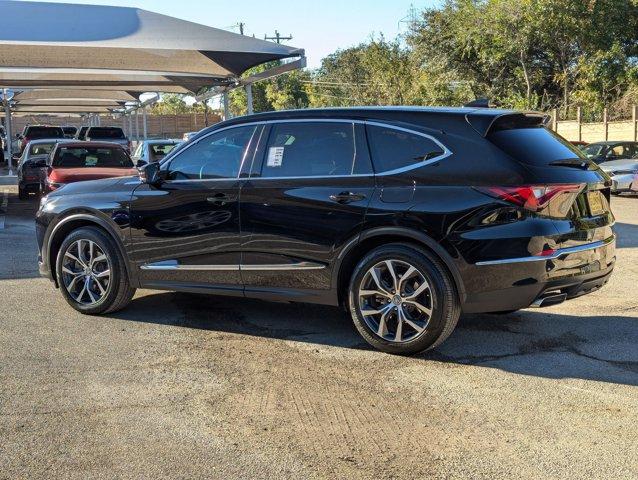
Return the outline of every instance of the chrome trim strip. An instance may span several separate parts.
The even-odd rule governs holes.
[[[331,175],[315,176],[281,177],[240,177],[241,171],[241,167],[237,177],[213,179],[198,179],[166,180],[170,183],[177,183],[211,181],[248,180],[285,180],[363,177],[388,176],[407,172],[434,163],[438,162],[452,155],[451,151],[435,137],[418,131],[375,120],[363,120],[339,118],[332,119],[322,118],[305,118],[303,119],[290,119],[255,121],[223,127],[208,133],[183,149],[175,155],[167,159],[171,161],[200,141],[212,135],[229,129],[250,126],[262,126],[268,124],[293,123],[309,122],[344,123],[370,125],[387,128],[414,134],[428,139],[434,142],[445,152],[440,156],[411,165],[394,170],[370,174]],[[242,167],[245,160],[244,157],[242,160]]]
[[[240,265],[241,271],[270,271],[315,270],[321,270],[326,268],[327,266],[311,262],[300,262],[298,263],[292,264],[248,265]]]
[[[553,254],[546,256],[533,256],[507,259],[495,260],[478,262],[474,265],[480,266],[493,265],[499,265],[515,263],[535,262],[555,259],[570,254],[593,250],[610,245],[616,241],[616,236],[608,237],[608,239],[574,247],[569,247],[556,250]]]
[[[239,265],[187,265],[179,264],[175,259],[166,261],[142,265],[139,269],[143,270],[164,271],[239,271],[240,267]]]
[[[327,267],[321,264],[310,262],[300,262],[292,264],[275,264],[253,265],[184,265],[180,264],[175,260],[169,260],[140,266],[140,270],[165,271],[257,271],[289,271],[312,270],[321,270]]]

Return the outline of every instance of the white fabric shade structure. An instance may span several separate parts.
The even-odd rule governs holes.
[[[303,56],[304,50],[257,39],[135,8],[0,0],[0,17],[6,19],[0,31],[0,86],[14,88],[54,86],[60,88],[102,87],[117,90],[145,87],[152,91],[198,94],[204,87],[233,84],[248,68],[270,61]]]
[[[123,108],[133,102],[140,108],[139,97],[143,92],[176,93],[197,95],[214,86],[221,93],[245,84],[250,97],[250,81],[240,79],[249,68],[274,60],[291,59],[274,70],[272,76],[305,66],[304,50],[265,41],[135,8],[106,6],[0,0],[0,17],[4,20],[0,29],[0,89],[11,89],[17,93],[10,102],[4,100],[5,112],[10,122],[11,110],[19,114],[56,113],[81,114],[111,113],[118,110],[130,114],[132,110]]]

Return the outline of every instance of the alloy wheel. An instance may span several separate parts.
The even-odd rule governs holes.
[[[62,279],[64,287],[74,301],[83,305],[95,305],[107,294],[111,278],[111,263],[106,253],[97,243],[87,239],[81,239],[72,243],[65,251],[62,264]]]
[[[366,272],[360,284],[358,295],[360,312],[368,327],[378,336],[387,341],[397,343],[404,343],[413,340],[423,334],[426,330],[432,317],[433,303],[433,293],[425,276],[414,266],[404,261],[392,259],[383,261],[375,265]]]

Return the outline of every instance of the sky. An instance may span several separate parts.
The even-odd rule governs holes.
[[[337,50],[359,44],[374,35],[383,34],[389,39],[406,30],[406,24],[400,20],[407,20],[412,6],[417,10],[440,3],[436,0],[250,0],[233,1],[207,0],[67,0],[59,3],[78,3],[136,7],[239,33],[238,22],[245,23],[245,33],[263,39],[265,34],[272,37],[277,29],[282,36],[292,36],[293,40],[285,42],[289,45],[305,49],[309,68],[319,67],[322,58]]]

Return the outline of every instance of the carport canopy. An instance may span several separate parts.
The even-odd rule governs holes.
[[[0,0],[0,16],[6,20],[0,30],[0,87],[18,89],[22,88],[55,87],[61,89],[101,88],[126,91],[131,89],[164,92],[197,94],[205,87],[230,85],[236,82],[247,69],[269,61],[304,56],[304,50],[237,34],[136,8],[123,7]]]

